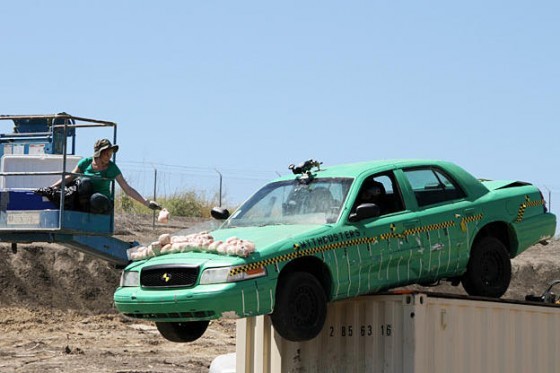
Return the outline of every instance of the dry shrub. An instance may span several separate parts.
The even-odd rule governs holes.
[[[187,191],[177,192],[169,196],[157,198],[157,202],[168,210],[172,216],[203,218],[209,218],[212,207],[218,204],[206,197],[205,193],[192,190]],[[153,213],[148,208],[134,201],[124,193],[119,192],[115,199],[115,213],[135,214],[144,215]]]

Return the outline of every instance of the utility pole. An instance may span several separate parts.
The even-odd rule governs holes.
[[[222,205],[222,184],[223,178],[221,173],[216,169],[215,170],[219,175],[219,207],[223,206]]]

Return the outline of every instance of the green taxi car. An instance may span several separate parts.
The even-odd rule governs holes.
[[[315,337],[323,327],[328,302],[411,284],[428,284],[444,279],[463,286],[469,295],[500,298],[508,288],[511,277],[511,259],[534,244],[544,243],[555,234],[556,216],[548,212],[543,196],[537,187],[521,181],[482,181],[450,162],[414,160],[378,161],[326,167],[311,159],[298,166],[290,166],[294,174],[276,179],[257,191],[230,216],[227,210],[213,209],[213,217],[227,219],[219,229],[209,232],[215,241],[235,237],[252,243],[255,249],[248,257],[198,250],[157,256],[131,263],[123,272],[120,286],[113,296],[117,309],[127,316],[154,321],[163,337],[176,342],[190,342],[204,334],[210,320],[220,318],[238,318],[269,314],[276,331],[287,340],[302,341]]]

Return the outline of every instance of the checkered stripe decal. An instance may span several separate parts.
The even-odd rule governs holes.
[[[240,273],[256,269],[282,262],[289,261],[298,257],[314,255],[319,253],[346,247],[379,242],[377,240],[387,240],[395,238],[403,239],[410,235],[414,235],[420,233],[445,229],[452,227],[456,225],[455,220],[438,223],[406,230],[402,233],[396,233],[396,226],[392,223],[390,227],[390,232],[379,235],[379,237],[363,237],[344,241],[321,245],[313,248],[301,249],[301,245],[296,243],[293,246],[294,251],[287,254],[264,260],[259,261],[238,267],[230,270],[229,275],[233,276]],[[483,214],[479,214],[474,216],[468,217],[462,220],[465,224],[482,219]]]
[[[545,203],[544,199],[531,201],[529,197],[530,196],[525,196],[525,200],[524,202],[520,204],[515,222],[519,223],[523,220],[525,212],[528,207],[532,207],[543,206]]]
[[[382,233],[379,237],[380,240],[388,240],[394,238],[399,238],[403,239],[405,238],[404,234],[402,234],[396,233],[396,226],[393,224],[390,225],[390,230],[391,232],[383,234]]]
[[[298,244],[293,244],[294,251],[290,253],[276,257],[252,263],[232,269],[229,273],[230,276],[236,275],[240,273],[278,263],[280,262],[289,261],[298,257],[314,255],[318,253],[341,248],[358,245],[377,242],[377,237],[364,237],[350,240],[323,245],[313,248],[301,250],[301,246]]]
[[[404,236],[412,235],[420,233],[423,233],[431,231],[440,230],[448,228],[455,226],[456,223],[453,221],[445,221],[447,222],[443,222],[429,225],[425,226],[417,227],[410,229],[405,230],[403,233]]]
[[[466,217],[462,219],[462,222],[467,223],[476,222],[474,221],[482,220],[483,216],[482,212],[481,214],[470,216]]]

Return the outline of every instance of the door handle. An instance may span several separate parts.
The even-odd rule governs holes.
[[[465,216],[473,216],[475,213],[475,209],[473,208],[468,208],[463,211]]]

